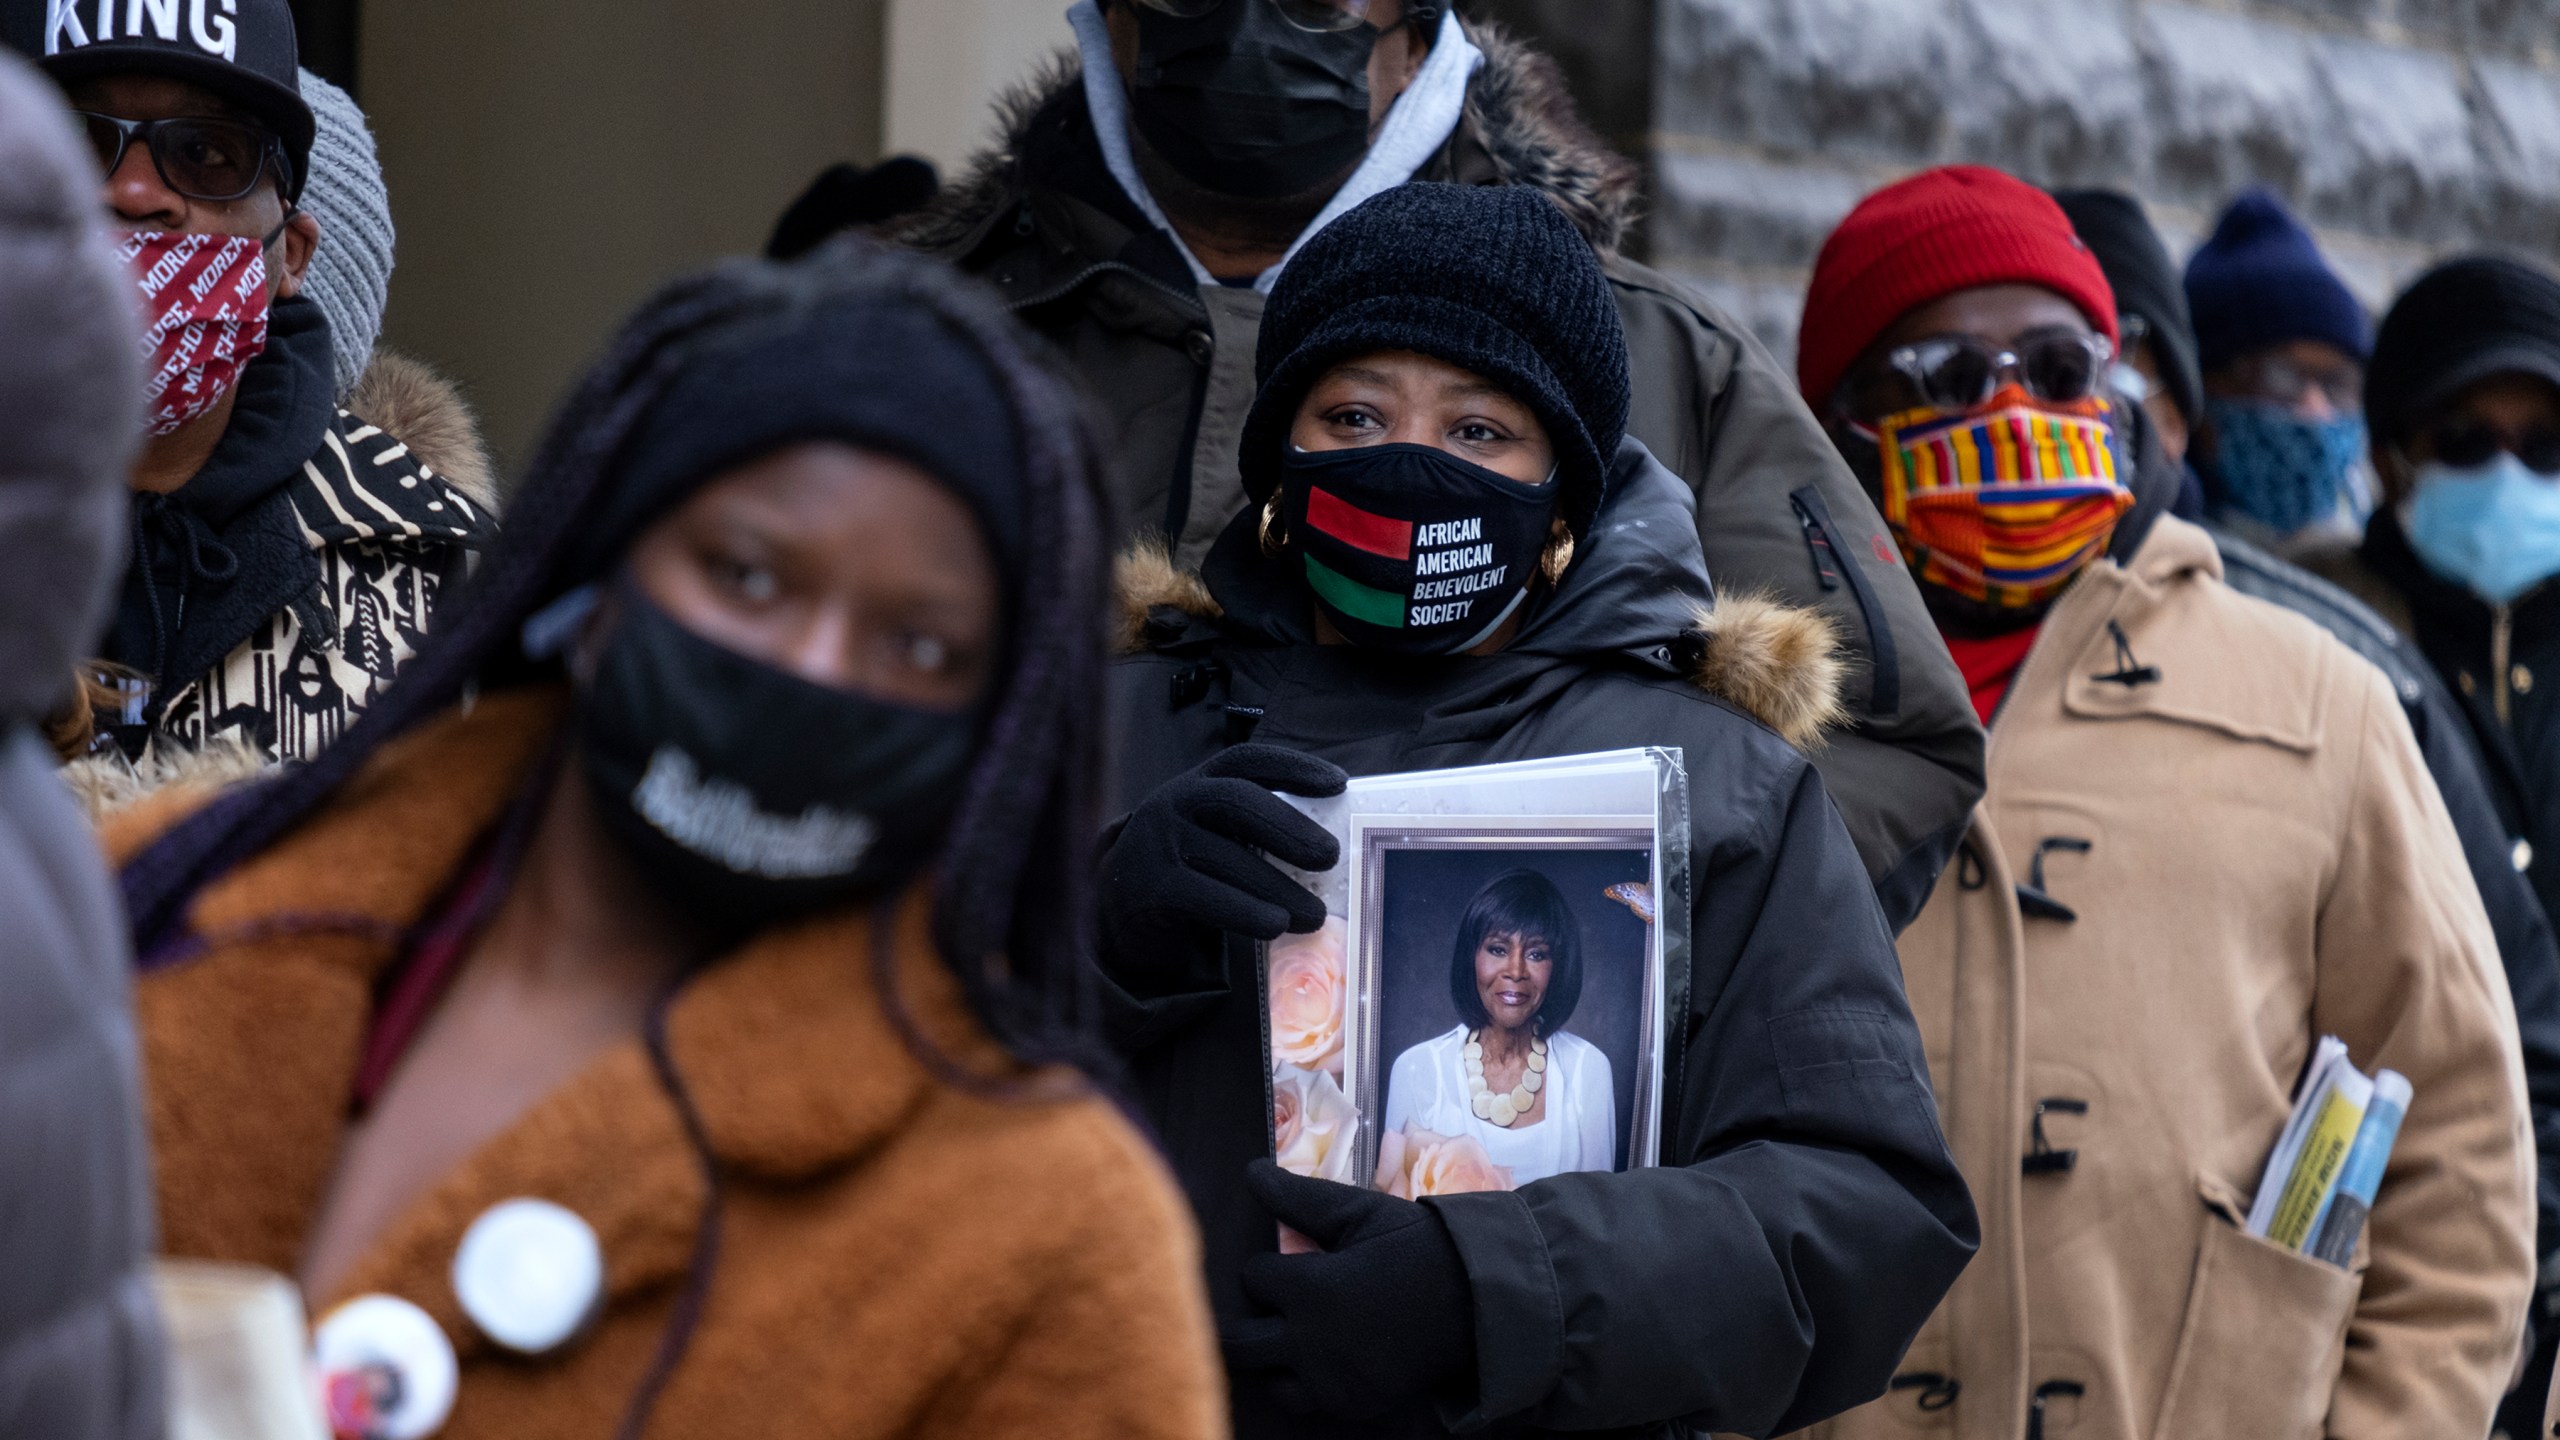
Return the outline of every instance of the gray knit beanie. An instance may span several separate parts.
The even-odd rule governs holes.
[[[310,157],[309,179],[300,204],[318,220],[322,235],[302,291],[322,308],[330,327],[336,395],[343,399],[365,372],[381,329],[396,239],[375,143],[362,110],[345,90],[304,69],[300,73],[303,96],[317,117],[317,133]]]

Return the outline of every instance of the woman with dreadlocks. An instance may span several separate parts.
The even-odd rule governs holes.
[[[1104,571],[1095,456],[1073,408],[994,306],[926,262],[843,246],[791,265],[740,261],[670,287],[642,309],[556,419],[502,542],[456,617],[355,730],[308,765],[220,798],[160,796],[112,829],[143,958],[139,995],[165,1250],[295,1273],[309,1299],[336,1432],[356,1436],[1205,1436],[1224,1427],[1193,1236],[1177,1193],[1135,1130],[1079,1074],[1092,1007],[1081,989],[1097,771]]]

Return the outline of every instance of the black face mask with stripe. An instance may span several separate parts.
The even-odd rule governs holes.
[[[1430,446],[1400,443],[1325,451],[1289,450],[1283,458],[1287,542],[1319,609],[1348,641],[1369,648],[1415,654],[1458,654],[1481,644],[1523,604],[1548,540],[1560,495],[1557,483],[1525,484]]]

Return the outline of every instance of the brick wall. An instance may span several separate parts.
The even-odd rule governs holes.
[[[2202,237],[2224,198],[2251,180],[2272,185],[2314,224],[2334,265],[2376,307],[2431,258],[2471,245],[2511,248],[2560,264],[2560,0],[1493,0],[1486,8],[1555,51],[1604,130],[1646,153],[1653,176],[1647,257],[1728,304],[1789,355],[1806,267],[1826,231],[1867,189],[1926,165],[1964,159],[1999,165],[2044,184],[2110,184],[2142,194],[2178,256]]]

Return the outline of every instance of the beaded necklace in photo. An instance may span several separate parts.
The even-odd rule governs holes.
[[[1484,1051],[1479,1030],[1469,1031],[1463,1054],[1473,1114],[1499,1127],[1509,1128],[1535,1104],[1535,1096],[1545,1085],[1549,1046],[1543,1038],[1533,1038],[1525,1069],[1517,1085],[1506,1094],[1491,1094],[1485,1080]]]

